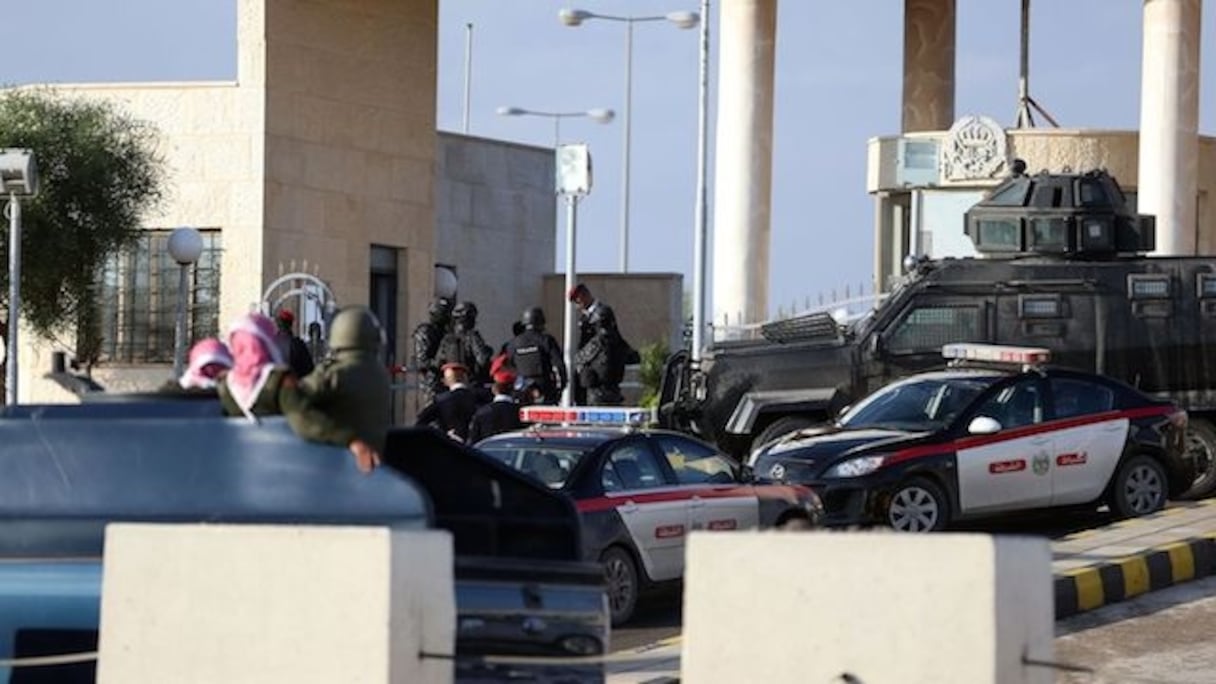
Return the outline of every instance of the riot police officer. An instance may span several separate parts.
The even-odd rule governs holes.
[[[580,343],[575,358],[578,403],[585,403],[581,394],[586,393],[586,401],[593,405],[620,405],[624,400],[620,390],[620,384],[623,379],[626,361],[631,349],[620,334],[613,310],[606,304],[596,299],[585,284],[578,284],[568,292],[568,300],[576,303],[580,309]]]
[[[436,394],[442,389],[441,364],[436,360],[440,345],[448,331],[453,305],[452,299],[444,297],[438,297],[431,302],[428,312],[428,320],[417,326],[413,333],[413,365],[418,374],[419,409],[432,403]]]
[[[476,388],[483,388],[490,380],[490,362],[494,352],[476,328],[478,311],[474,302],[464,301],[456,305],[451,314],[453,327],[444,337],[439,346],[436,361],[440,366],[451,363],[460,364],[468,370],[468,379]]]
[[[556,403],[568,380],[568,373],[561,349],[555,339],[545,332],[545,318],[543,310],[536,306],[524,311],[521,321],[525,330],[507,344],[507,356],[518,377],[525,386],[530,383],[538,387],[546,403]]]

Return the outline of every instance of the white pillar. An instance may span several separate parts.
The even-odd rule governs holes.
[[[767,319],[770,237],[774,71],[777,0],[732,0],[720,3],[720,43],[714,203],[713,268],[713,321],[728,316],[733,325],[741,314],[743,322],[757,322]]]
[[[1198,104],[1201,0],[1145,0],[1143,12],[1143,37],[1139,157],[1138,212],[1156,215],[1156,254],[1165,255],[1195,254],[1198,157]]]
[[[956,5],[955,0],[905,0],[902,111],[902,132],[949,130],[954,120]]]

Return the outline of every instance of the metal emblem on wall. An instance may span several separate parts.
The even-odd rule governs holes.
[[[967,116],[956,121],[951,127],[941,148],[941,165],[946,180],[952,181],[986,179],[993,177],[1006,164],[1007,152],[1006,133],[999,123],[989,117],[979,116]]]

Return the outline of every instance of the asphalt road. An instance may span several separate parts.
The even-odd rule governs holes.
[[[643,597],[632,621],[625,626],[613,629],[612,646],[613,651],[629,650],[680,634],[682,630],[680,587],[674,586],[650,597]],[[1044,536],[1050,538],[1057,538],[1076,532],[1102,526],[1111,522],[1113,518],[1106,512],[1063,512],[1056,511],[1026,514],[993,521],[977,522],[959,526],[959,531]]]

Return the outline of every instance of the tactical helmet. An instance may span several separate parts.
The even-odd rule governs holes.
[[[532,307],[525,310],[522,315],[521,320],[526,329],[542,330],[546,323],[545,315],[542,308],[538,307]]]
[[[450,298],[442,297],[437,297],[431,303],[428,310],[429,317],[433,323],[440,324],[445,322],[451,314],[453,310],[453,302]]]
[[[350,306],[338,311],[331,322],[328,345],[331,350],[336,351],[355,349],[379,353],[385,343],[384,332],[377,318],[370,309],[360,306]]]

